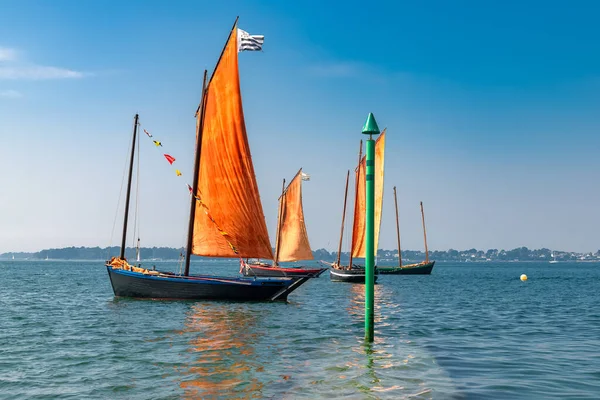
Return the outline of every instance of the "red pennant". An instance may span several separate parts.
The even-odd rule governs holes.
[[[188,184],[187,186],[190,193],[193,193],[193,188]]]
[[[168,154],[164,154],[164,156],[168,162],[169,162],[172,166],[173,162],[175,162],[175,158],[171,156]]]

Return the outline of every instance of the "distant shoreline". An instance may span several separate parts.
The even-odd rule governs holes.
[[[548,262],[554,259],[559,262],[600,262],[600,251],[583,253],[552,250],[546,248],[538,249],[529,249],[525,247],[521,247],[511,250],[497,249],[481,250],[473,249],[465,250],[429,251],[429,258],[438,262],[468,263],[473,262],[479,263],[494,262]],[[46,249],[36,252],[7,252],[0,255],[0,261],[17,260],[40,261],[48,260],[65,261],[93,261],[102,262],[120,253],[120,248],[113,246],[104,248],[96,247],[71,247],[55,249]],[[185,252],[182,248],[160,247],[143,247],[138,250],[143,263],[167,261],[176,263]],[[377,253],[377,258],[380,262],[393,263],[398,261],[398,251],[379,249]],[[402,250],[402,256],[403,262],[417,262],[425,259],[425,252],[412,250]],[[313,250],[313,259],[331,262],[337,258],[337,253],[322,249]],[[127,247],[124,256],[129,260],[137,259],[136,248]],[[208,258],[192,256],[192,261],[202,262],[224,260],[221,258]],[[349,260],[349,253],[342,251],[341,256],[342,261]],[[231,258],[236,258],[233,253]]]

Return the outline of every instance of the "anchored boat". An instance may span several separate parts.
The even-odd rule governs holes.
[[[406,274],[404,275],[415,274],[422,275],[431,274],[435,261],[429,261],[429,255],[428,251],[423,204],[424,203],[420,202],[425,248],[425,261],[419,263],[404,265],[402,263],[402,256],[400,242],[400,235],[397,198],[396,187],[394,187],[394,195],[396,214],[397,242],[398,240],[398,258],[399,266],[379,266],[378,269],[381,274],[392,274],[397,275]]]
[[[362,140],[360,145],[358,166],[355,171],[355,197],[351,246],[348,266],[341,265],[341,254],[345,215],[348,191],[349,171],[347,175],[343,210],[342,225],[338,250],[337,260],[331,264],[330,273],[330,279],[334,281],[356,283],[365,283],[365,268],[352,263],[355,258],[364,258],[366,251],[366,228],[365,224],[366,208],[366,157],[362,157]],[[383,199],[383,185],[385,144],[386,129],[377,139],[375,145],[375,203],[374,246],[377,250],[380,229]],[[378,268],[375,268],[375,281],[377,280]]]
[[[242,268],[242,273],[246,276],[301,276],[318,277],[328,268],[282,267],[279,262],[294,262],[314,259],[308,238],[304,217],[302,201],[302,181],[309,180],[309,176],[302,172],[302,167],[286,188],[284,178],[281,193],[279,200],[276,237],[275,256],[271,265],[260,261],[250,263],[246,261]]]
[[[289,294],[309,279],[309,277],[285,278],[229,277],[189,274],[191,254],[200,256],[226,258],[238,258],[242,266],[245,258],[274,259],[272,252],[250,152],[244,119],[240,89],[238,62],[238,32],[236,20],[209,81],[205,70],[201,101],[196,113],[196,143],[193,186],[189,188],[191,192],[190,213],[184,272],[179,274],[145,269],[128,263],[124,256],[133,165],[139,116],[135,115],[120,257],[112,258],[106,265],[115,296],[163,299],[201,299],[247,301],[265,301],[286,300]]]

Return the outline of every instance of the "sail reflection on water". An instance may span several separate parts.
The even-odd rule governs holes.
[[[185,322],[185,328],[179,333],[190,337],[188,351],[193,354],[191,363],[182,367],[179,372],[182,373],[180,386],[184,393],[183,397],[191,399],[204,398],[235,398],[246,399],[262,397],[263,384],[257,377],[257,372],[263,371],[263,366],[257,363],[253,344],[259,339],[256,331],[257,315],[249,312],[241,307],[237,309],[228,306],[216,304],[199,304],[193,305]]]

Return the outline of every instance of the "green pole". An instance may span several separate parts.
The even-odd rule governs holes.
[[[375,267],[374,228],[375,184],[375,142],[371,136],[380,133],[378,126],[372,113],[369,113],[367,120],[361,133],[369,135],[369,139],[366,142],[366,231],[365,278],[365,341],[374,342],[374,277]]]

